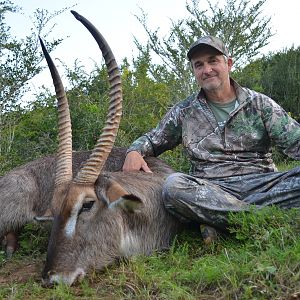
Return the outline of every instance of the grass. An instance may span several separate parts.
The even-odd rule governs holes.
[[[169,299],[206,299],[250,299],[300,299],[300,211],[295,209],[289,210],[282,210],[275,207],[268,207],[259,211],[230,215],[230,234],[211,246],[204,246],[198,230],[190,230],[181,234],[176,238],[168,251],[155,253],[148,257],[138,256],[126,261],[121,261],[103,271],[93,271],[81,282],[71,287],[60,284],[51,289],[42,287],[40,276],[46,251],[48,231],[37,225],[31,224],[27,225],[21,237],[21,247],[11,261],[7,261],[3,252],[0,252],[0,299]]]
[[[193,230],[185,232],[178,237],[168,251],[155,253],[150,257],[140,256],[135,257],[127,261],[122,261],[102,271],[92,272],[80,283],[72,287],[59,285],[51,289],[43,288],[41,284],[39,271],[41,270],[45,254],[45,236],[40,228],[32,225],[28,226],[20,239],[23,246],[10,262],[5,261],[4,254],[0,256],[2,267],[0,275],[12,279],[0,285],[0,299],[154,299],[288,299],[294,295],[300,295],[300,215],[298,210],[281,210],[275,207],[270,207],[257,212],[231,216],[231,234],[213,245],[207,247],[203,245],[199,232]],[[32,273],[28,272],[28,266],[37,265]]]
[[[300,166],[300,161],[292,160],[288,160],[284,161],[284,159],[282,162],[276,163],[276,165],[279,171],[282,171],[289,170],[293,168],[295,168]]]

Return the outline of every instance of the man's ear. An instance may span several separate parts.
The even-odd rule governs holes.
[[[227,60],[228,67],[228,71],[231,71],[233,65],[233,61],[231,57],[228,57]]]

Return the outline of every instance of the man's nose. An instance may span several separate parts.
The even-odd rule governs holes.
[[[203,68],[203,73],[210,73],[212,70],[211,66],[207,63],[204,63]]]

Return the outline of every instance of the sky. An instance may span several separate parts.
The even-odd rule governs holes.
[[[51,12],[67,7],[71,8],[54,19],[57,24],[53,31],[53,36],[65,38],[62,44],[58,46],[56,50],[51,53],[52,58],[58,58],[71,68],[75,60],[79,59],[88,68],[101,61],[99,49],[91,36],[81,23],[77,21],[68,10],[73,9],[85,17],[94,24],[106,39],[114,53],[119,64],[125,57],[131,59],[137,52],[134,42],[134,35],[141,42],[146,41],[147,35],[135,15],[141,16],[141,8],[148,16],[148,23],[151,30],[159,28],[162,35],[167,34],[171,26],[171,21],[188,16],[185,6],[186,0],[67,0],[11,0],[14,4],[22,7],[22,14],[11,14],[6,17],[6,24],[10,26],[12,34],[20,38],[25,38],[29,33],[33,25],[30,18],[36,9],[46,9]],[[263,15],[271,17],[271,23],[274,35],[270,40],[270,44],[261,51],[265,54],[271,51],[276,51],[293,46],[300,46],[299,21],[300,0],[287,0],[283,1],[267,0],[263,8]],[[36,78],[31,81],[30,86],[36,93],[42,84],[48,86],[53,85],[47,69]],[[200,5],[205,4],[206,0],[200,0]],[[259,0],[249,0],[255,4]],[[212,4],[218,1],[211,0]]]

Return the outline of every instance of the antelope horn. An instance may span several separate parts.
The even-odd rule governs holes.
[[[57,158],[56,166],[55,187],[65,182],[70,182],[72,179],[72,139],[71,124],[69,108],[68,102],[62,82],[59,74],[41,38],[39,36],[40,43],[50,71],[55,89],[57,99],[58,103],[58,120],[59,138],[59,142]]]
[[[75,18],[81,22],[89,31],[93,36],[102,52],[108,71],[110,87],[110,99],[107,119],[102,132],[92,153],[87,161],[78,173],[74,181],[75,182],[81,184],[94,184],[98,177],[114,144],[120,122],[122,111],[122,99],[121,76],[114,56],[107,42],[98,30],[86,19],[75,11],[71,11]]]

